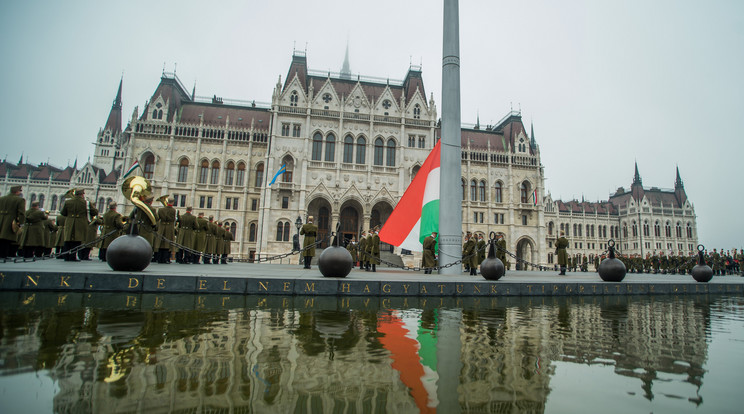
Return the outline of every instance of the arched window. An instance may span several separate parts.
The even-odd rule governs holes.
[[[207,182],[208,173],[209,167],[209,162],[206,160],[202,160],[200,165],[199,178],[199,183],[202,184],[206,184]]]
[[[56,194],[52,196],[51,206],[50,209],[53,210],[57,210],[58,197]]]
[[[234,174],[235,166],[234,162],[230,161],[227,165],[226,168],[225,181],[225,185],[232,186],[233,184],[234,178]]]
[[[654,233],[656,237],[661,237],[660,224],[658,220],[655,222],[654,229]]]
[[[396,166],[395,165],[395,145],[396,147],[395,141],[391,138],[392,139],[388,139],[387,144],[386,165],[392,167]]]
[[[414,119],[420,119],[421,115],[421,108],[419,104],[414,105],[413,114]]]
[[[643,225],[643,235],[646,236],[650,236],[650,230],[648,221],[646,220]]]
[[[548,235],[553,236],[554,224],[551,220],[548,225]]]
[[[470,183],[470,200],[473,201],[477,201],[477,181],[473,179]]]
[[[188,172],[189,162],[187,158],[183,158],[180,160],[177,180],[181,183],[185,183],[187,180],[188,176]]]
[[[254,182],[255,187],[261,187],[263,183],[264,168],[264,164],[263,163],[259,163],[256,168],[255,183]]]
[[[249,229],[249,242],[255,242],[256,240],[256,223],[251,223]]]
[[[36,202],[36,194],[34,193],[32,193],[30,199],[30,201],[32,204],[35,200]]]
[[[632,233],[633,237],[637,237],[638,236],[637,225],[635,221],[633,221],[632,224]]]
[[[682,236],[682,231],[681,224],[682,223],[678,222],[676,224],[676,236],[677,238],[681,238]]]
[[[145,157],[144,162],[144,177],[148,179],[152,179],[153,178],[155,159],[154,160],[154,155],[150,153]]]
[[[290,106],[298,106],[299,97],[297,91],[293,90],[290,95]]]
[[[40,194],[39,197],[39,208],[43,210],[44,208],[45,196],[44,194]]]
[[[521,203],[528,203],[529,201],[529,193],[530,191],[529,184],[526,180],[520,184],[520,199]]]
[[[478,197],[479,201],[484,202],[486,201],[486,185],[485,181],[480,181],[479,184]]]
[[[291,183],[293,180],[294,160],[289,154],[282,159],[282,163],[285,167],[285,172],[281,175],[282,182]]]
[[[494,193],[495,195],[495,202],[498,203],[502,203],[502,185],[501,181],[497,181],[495,185]]]
[[[353,163],[353,147],[354,147],[353,143],[354,141],[352,135],[348,135],[344,138],[343,161],[345,163]]]
[[[610,230],[610,238],[613,238],[613,240],[616,236],[615,235],[615,228],[616,227],[612,226],[610,228],[611,232]]]
[[[113,199],[109,197],[109,198],[106,199],[106,202],[105,207],[108,208],[108,206],[112,203]]]
[[[466,182],[464,178],[461,179],[462,195],[462,200],[465,201],[466,199],[466,191],[467,187]]]
[[[237,223],[235,222],[231,222],[229,228],[230,226],[230,230],[234,237],[236,235],[237,229]]]
[[[283,241],[285,241],[286,242],[290,240],[289,238],[290,230],[290,224],[289,222],[285,222],[283,237]]]
[[[366,139],[363,137],[359,137],[357,140],[357,146],[356,163],[359,164],[365,164],[366,152]]]
[[[318,132],[313,135],[312,152],[311,159],[319,162],[322,158],[322,135]]]
[[[235,184],[238,186],[242,186],[244,182],[246,164],[242,162],[240,162],[239,164],[238,162]]]
[[[375,141],[374,146],[374,165],[382,166],[383,162],[384,148],[383,149],[384,144],[383,140],[381,138],[377,138]]]
[[[282,241],[284,230],[284,222],[281,221],[277,223],[276,239],[274,240],[278,241]]]
[[[628,238],[628,234],[627,223],[623,223],[623,236],[624,238]]]
[[[105,201],[103,197],[100,197],[98,201],[98,205],[97,207],[99,211],[99,212],[103,212],[104,210],[105,205]]]
[[[326,150],[325,157],[325,161],[329,162],[333,162],[334,161],[335,149],[335,137],[333,134],[329,134],[326,138],[326,145],[325,152]]]
[[[565,236],[568,237],[569,237],[571,233],[570,230],[571,227],[570,226],[567,222],[566,224],[565,229]]]
[[[212,162],[210,184],[218,184],[219,180],[219,173],[220,165],[219,161],[216,160]]]
[[[420,167],[421,166],[417,165],[412,168],[411,176],[411,180],[413,180],[420,169]]]
[[[688,222],[687,225],[687,238],[692,238],[692,228],[691,223]]]
[[[672,237],[671,224],[668,220],[666,223],[665,229],[665,233],[666,237]]]

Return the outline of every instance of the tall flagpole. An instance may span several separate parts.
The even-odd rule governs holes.
[[[442,80],[442,122],[441,129],[440,194],[445,195],[461,194],[461,134],[459,34],[459,5],[458,0],[444,0]],[[462,239],[462,210],[461,197],[457,196],[440,197],[439,228],[439,264],[446,264],[461,259]],[[451,275],[461,274],[461,266],[452,266],[440,270],[440,274]]]

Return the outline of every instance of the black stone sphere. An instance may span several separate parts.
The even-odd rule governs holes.
[[[351,254],[349,252],[346,248],[334,246],[324,249],[318,260],[318,267],[324,277],[337,277],[342,278],[347,276],[350,272],[353,266]]]
[[[602,261],[599,266],[598,271],[599,275],[603,281],[612,282],[619,282],[623,280],[627,272],[625,265],[619,259],[613,258],[607,258]]]
[[[505,273],[505,267],[503,263],[500,259],[496,258],[486,258],[481,264],[481,274],[485,279],[494,281],[500,279]]]
[[[694,266],[691,272],[692,277],[698,282],[709,282],[713,276],[713,272],[710,266],[703,264],[699,264]]]
[[[115,239],[109,246],[106,252],[106,260],[110,267],[115,271],[141,271],[148,267],[151,261],[153,251],[151,246],[147,240],[140,236],[136,235],[124,235]]]

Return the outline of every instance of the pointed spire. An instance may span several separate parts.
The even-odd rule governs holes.
[[[111,132],[111,136],[114,136],[120,132],[121,132],[121,128],[122,120],[121,122],[122,112],[122,92],[123,76],[121,77],[118,89],[117,94],[113,102],[113,104],[104,129],[104,131],[108,130]]]
[[[18,162],[18,166],[22,165],[23,163],[23,152],[20,157]]]
[[[348,39],[347,42],[344,61],[340,72],[342,80],[343,79],[350,79],[351,75],[351,73],[349,61],[349,48]]]
[[[195,99],[195,93],[196,81],[194,81],[194,85],[193,86],[191,100],[194,101]]]
[[[73,166],[73,170],[77,170],[77,156],[76,158]]]
[[[476,130],[480,129],[479,110],[478,112],[477,110],[477,119],[475,127]]]
[[[642,185],[642,180],[639,173],[638,169],[637,162],[635,162],[635,172],[633,181],[633,185],[639,184],[637,185]]]
[[[682,179],[681,179],[678,166],[676,168],[676,172],[675,189],[683,189],[684,187]]]
[[[531,122],[531,128],[530,141],[530,145],[533,149],[536,148],[536,143],[534,133],[534,126],[532,120]]]
[[[123,74],[120,80],[120,85],[119,83],[117,94],[112,106],[112,109],[121,109],[122,107],[122,100],[121,98],[122,92]]]

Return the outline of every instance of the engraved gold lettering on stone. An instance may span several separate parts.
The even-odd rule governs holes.
[[[480,285],[475,284],[471,286],[473,286],[473,293],[481,293]]]
[[[497,285],[495,284],[491,284],[490,289],[490,293],[494,294],[498,294]]]
[[[458,294],[462,294],[464,286],[460,284],[457,284],[456,287],[456,291]]]
[[[350,293],[350,283],[341,283],[341,292],[344,293]]]
[[[408,284],[403,284],[404,292],[405,293],[407,294],[408,292],[408,288],[412,285]]]
[[[283,283],[283,291],[285,291],[285,292],[290,290],[290,281],[289,283],[288,281]]]
[[[156,288],[159,289],[164,289],[165,287],[165,280],[162,278],[158,278],[157,281]]]
[[[259,281],[260,290],[268,291],[269,282],[267,281],[265,282]],[[285,282],[285,284],[287,283],[289,282]]]
[[[232,289],[227,286],[228,282],[228,280],[223,280],[223,291],[231,291]]]
[[[390,293],[391,291],[391,285],[389,284],[384,284],[382,287],[382,291],[385,293]],[[404,285],[404,289],[405,287],[407,285]]]
[[[40,276],[37,275],[35,280],[34,277],[35,276],[28,275],[26,275],[26,282],[25,286],[28,287],[29,287],[32,282],[34,286],[38,286],[38,281],[39,283]]]
[[[443,292],[445,285],[443,284],[438,284],[440,285],[436,285],[440,288],[440,293],[444,293]]]
[[[305,287],[304,292],[315,292],[315,282],[309,283],[311,282],[306,282],[306,286]]]
[[[365,286],[363,290],[364,291],[362,292],[371,293],[369,286],[366,283]]]
[[[207,281],[206,279],[200,279],[199,281],[198,290],[205,290],[207,289],[206,285]]]
[[[129,278],[129,281],[128,288],[132,289],[138,287],[139,285],[139,279],[135,278]]]
[[[422,284],[421,287],[420,293],[428,293],[425,285]]]
[[[69,283],[68,282],[71,278],[71,276],[66,276],[62,275],[64,276],[60,276],[60,283],[59,287],[70,287]]]

